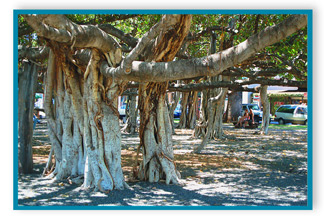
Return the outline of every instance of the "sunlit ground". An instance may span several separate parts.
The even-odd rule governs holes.
[[[64,181],[54,183],[50,180],[41,178],[39,174],[19,177],[19,205],[79,205],[83,206],[92,205],[98,206],[105,205],[120,205],[124,206],[133,205],[137,206],[148,205],[223,206],[303,206],[307,205],[307,130],[306,126],[297,125],[271,125],[267,136],[256,135],[257,129],[236,129],[230,124],[224,124],[224,130],[226,134],[236,138],[210,141],[201,154],[192,154],[193,148],[199,144],[202,140],[191,138],[192,130],[176,130],[177,135],[173,136],[174,157],[177,168],[180,171],[184,186],[165,185],[164,182],[156,183],[140,182],[133,179],[131,175],[135,160],[136,152],[139,142],[138,134],[134,135],[122,134],[122,165],[125,177],[132,190],[114,191],[107,195],[99,192],[93,193],[82,191],[78,185],[70,185]],[[38,125],[34,136],[35,169],[40,174],[50,148],[44,125]]]

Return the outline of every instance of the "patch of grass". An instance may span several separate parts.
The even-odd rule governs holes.
[[[178,124],[180,120],[181,119],[174,119],[174,123]]]
[[[271,124],[269,125],[269,129],[281,129],[286,130],[284,129],[292,130],[296,130],[305,129],[305,130],[307,129],[307,125],[297,125],[291,124],[285,125],[287,124],[283,125]]]

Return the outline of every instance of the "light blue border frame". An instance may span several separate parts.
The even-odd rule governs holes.
[[[184,10],[178,10],[168,9],[158,10],[154,9],[150,10],[121,10],[117,9],[111,10],[47,10],[36,9],[38,10],[13,10],[13,33],[14,37],[13,44],[14,57],[13,66],[14,70],[13,77],[13,91],[14,99],[13,105],[14,109],[13,124],[13,154],[14,162],[13,185],[13,209],[16,210],[312,210],[313,208],[313,11],[309,9],[291,10],[286,10],[282,9],[278,10],[263,10],[253,9],[231,10]],[[18,48],[18,15],[23,14],[71,14],[75,13],[82,14],[89,14],[93,13],[100,14],[220,14],[304,14],[308,15],[308,72],[308,146],[308,159],[307,194],[307,206],[18,206]]]

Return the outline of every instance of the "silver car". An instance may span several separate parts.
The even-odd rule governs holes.
[[[306,125],[307,123],[307,106],[305,105],[282,105],[276,110],[275,115],[275,121],[278,121],[279,124],[291,123],[298,124],[302,124]]]

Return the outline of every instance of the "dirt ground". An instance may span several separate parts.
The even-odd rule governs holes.
[[[51,179],[41,177],[50,149],[50,145],[46,130],[46,124],[38,124],[34,133],[34,144],[33,148],[35,168],[35,174],[19,176],[18,183],[18,206],[25,206],[307,206],[307,130],[290,128],[286,129],[270,129],[268,135],[262,136],[255,134],[259,129],[234,129],[233,125],[225,124],[223,129],[227,135],[234,135],[235,139],[211,140],[201,154],[193,154],[191,150],[202,141],[191,137],[192,131],[187,129],[177,130],[173,138],[175,158],[175,162],[184,184],[180,186],[174,185],[167,185],[163,182],[153,183],[134,181],[130,176],[134,162],[139,141],[138,134],[134,135],[122,134],[122,165],[126,181],[131,189],[120,191],[113,191],[108,194],[83,190],[77,185],[70,185],[67,181],[55,182]]]

